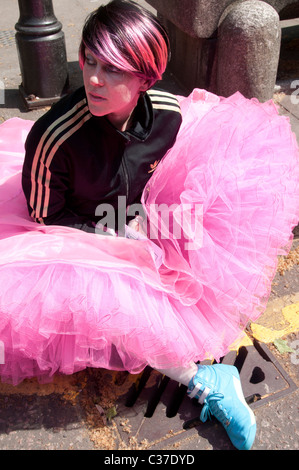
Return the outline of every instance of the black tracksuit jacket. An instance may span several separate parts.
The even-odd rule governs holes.
[[[104,117],[95,117],[89,112],[84,86],[72,94],[62,99],[34,124],[28,136],[25,146],[26,150],[22,178],[22,186],[26,198],[30,216],[36,221],[48,225],[60,225],[72,227],[94,233],[94,227],[97,222],[96,209],[101,203],[110,204],[117,210],[119,196],[126,196],[126,206],[140,202],[142,192],[158,163],[174,143],[181,124],[181,114],[179,104],[175,96],[167,92],[152,89],[139,99],[134,115],[133,123],[129,130],[122,132],[118,130]]]

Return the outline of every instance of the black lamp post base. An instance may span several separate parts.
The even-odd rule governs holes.
[[[28,110],[50,105],[59,100],[67,92],[68,76],[68,71],[65,42],[64,34],[62,30],[62,25],[57,19],[54,14],[52,0],[18,0],[20,12],[20,17],[15,26],[16,32],[16,41],[22,78],[21,84],[19,88],[22,97]]]
[[[35,94],[27,94],[22,84],[20,85],[19,86],[19,92],[21,96],[23,102],[28,110],[33,110],[41,108],[50,106],[55,103],[57,102],[63,97],[68,94],[68,84],[66,84],[66,86],[60,96],[48,97],[40,97],[33,95]]]

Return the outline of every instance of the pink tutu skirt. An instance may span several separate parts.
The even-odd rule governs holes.
[[[261,104],[255,100],[247,100],[238,93],[225,100],[202,90],[196,90],[187,98],[180,98],[183,116],[183,122],[176,143],[163,159],[144,190],[142,202],[146,213],[145,226],[149,240],[138,240],[85,233],[68,227],[39,225],[30,219],[21,186],[21,176],[24,153],[24,142],[33,122],[14,118],[0,125],[0,343],[0,376],[2,381],[17,384],[26,378],[36,377],[47,382],[56,373],[71,374],[90,366],[139,373],[147,364],[158,369],[181,366],[210,357],[218,360],[228,352],[231,344],[240,338],[247,323],[257,319],[265,307],[276,270],[278,255],[286,254],[291,245],[292,230],[299,221],[299,169],[298,148],[287,118],[279,116],[273,102]],[[160,263],[153,254],[153,242],[160,251]]]

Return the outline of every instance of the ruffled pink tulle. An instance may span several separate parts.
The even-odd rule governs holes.
[[[175,145],[162,160],[143,193],[143,202],[147,215],[147,233],[162,250],[162,265],[155,263],[150,242],[94,235],[65,227],[39,225],[30,220],[21,186],[21,175],[26,135],[34,123],[15,118],[0,125],[0,358],[4,364],[0,365],[1,380],[17,384],[25,378],[37,377],[44,382],[57,372],[70,374],[88,367],[100,367],[138,373],[148,364],[155,368],[170,368],[211,357],[218,360],[227,353],[231,344],[239,337],[248,321],[257,319],[265,307],[277,265],[277,255],[286,253],[290,247],[292,230],[299,220],[299,164],[297,144],[287,119],[279,116],[272,102],[261,104],[254,100],[248,100],[237,94],[224,100],[202,90],[196,90],[187,98],[180,98],[183,115],[183,123]],[[167,212],[168,221],[160,214],[164,204],[173,208]]]

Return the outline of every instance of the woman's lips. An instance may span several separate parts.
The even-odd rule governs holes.
[[[99,95],[93,93],[89,93],[88,95],[90,100],[96,102],[101,102],[106,100],[107,99]]]

